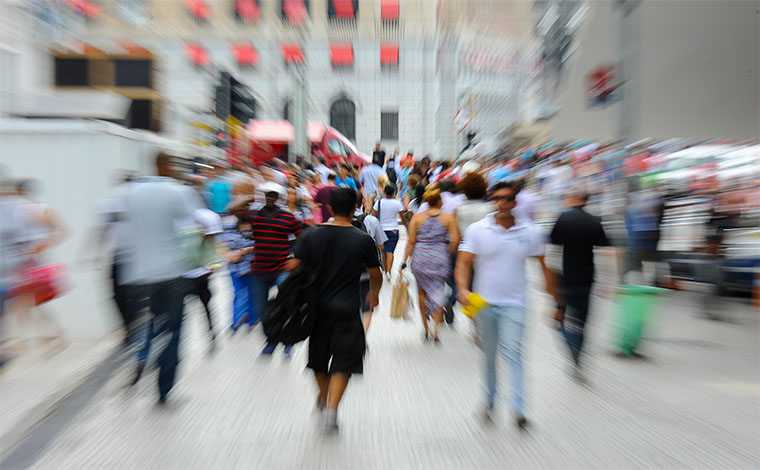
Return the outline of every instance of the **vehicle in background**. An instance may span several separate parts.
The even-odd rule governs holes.
[[[290,121],[272,120],[251,120],[246,127],[247,137],[250,142],[248,154],[255,164],[259,165],[275,158],[287,160],[288,148],[294,141],[294,129]],[[329,163],[337,163],[345,161],[361,166],[371,162],[371,158],[357,149],[350,140],[335,129],[320,122],[311,121],[307,123],[307,136],[311,145],[311,152],[313,156],[322,157]]]

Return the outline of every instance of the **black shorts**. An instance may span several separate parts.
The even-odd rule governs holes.
[[[360,281],[360,292],[362,308],[361,313],[366,313],[370,311],[369,301],[367,301],[367,297],[370,291],[370,279]]]
[[[363,358],[365,350],[365,336],[361,318],[355,311],[350,313],[346,312],[339,314],[320,312],[314,329],[309,339],[309,357],[307,367],[319,373],[334,374],[332,373],[359,374],[363,373]]]

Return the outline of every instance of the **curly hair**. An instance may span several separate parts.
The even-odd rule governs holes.
[[[488,191],[488,183],[482,175],[478,173],[469,173],[458,182],[457,187],[459,193],[464,193],[468,200],[478,200],[485,199]]]

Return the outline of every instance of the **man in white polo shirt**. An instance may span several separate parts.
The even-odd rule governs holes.
[[[464,305],[468,305],[467,297],[472,291],[478,294],[489,304],[477,317],[477,324],[485,357],[486,375],[486,402],[485,417],[488,422],[492,419],[496,392],[496,353],[499,348],[510,366],[513,392],[512,408],[515,414],[518,426],[523,429],[526,425],[523,382],[522,341],[526,321],[525,302],[526,279],[525,268],[527,258],[532,257],[538,260],[543,271],[547,291],[558,301],[552,274],[544,262],[543,237],[536,228],[523,220],[516,220],[512,214],[518,190],[512,182],[498,182],[492,189],[491,200],[497,208],[496,212],[473,224],[468,228],[460,245],[455,274],[458,299]]]

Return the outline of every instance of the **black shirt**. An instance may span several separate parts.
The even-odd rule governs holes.
[[[589,285],[594,281],[593,246],[609,246],[608,241],[601,223],[599,219],[587,213],[581,208],[573,208],[561,214],[550,233],[551,243],[563,246],[563,268],[564,284],[572,286],[584,286]]]
[[[319,311],[328,313],[346,315],[357,315],[361,307],[360,290],[360,276],[366,269],[380,267],[379,255],[373,239],[367,234],[353,226],[338,226],[323,224],[314,227],[306,231],[299,240],[295,250],[295,257],[305,263],[309,264],[317,269],[320,301]]]
[[[375,150],[372,157],[373,163],[377,163],[379,166],[383,166],[385,164],[385,160],[386,152],[383,150]]]

